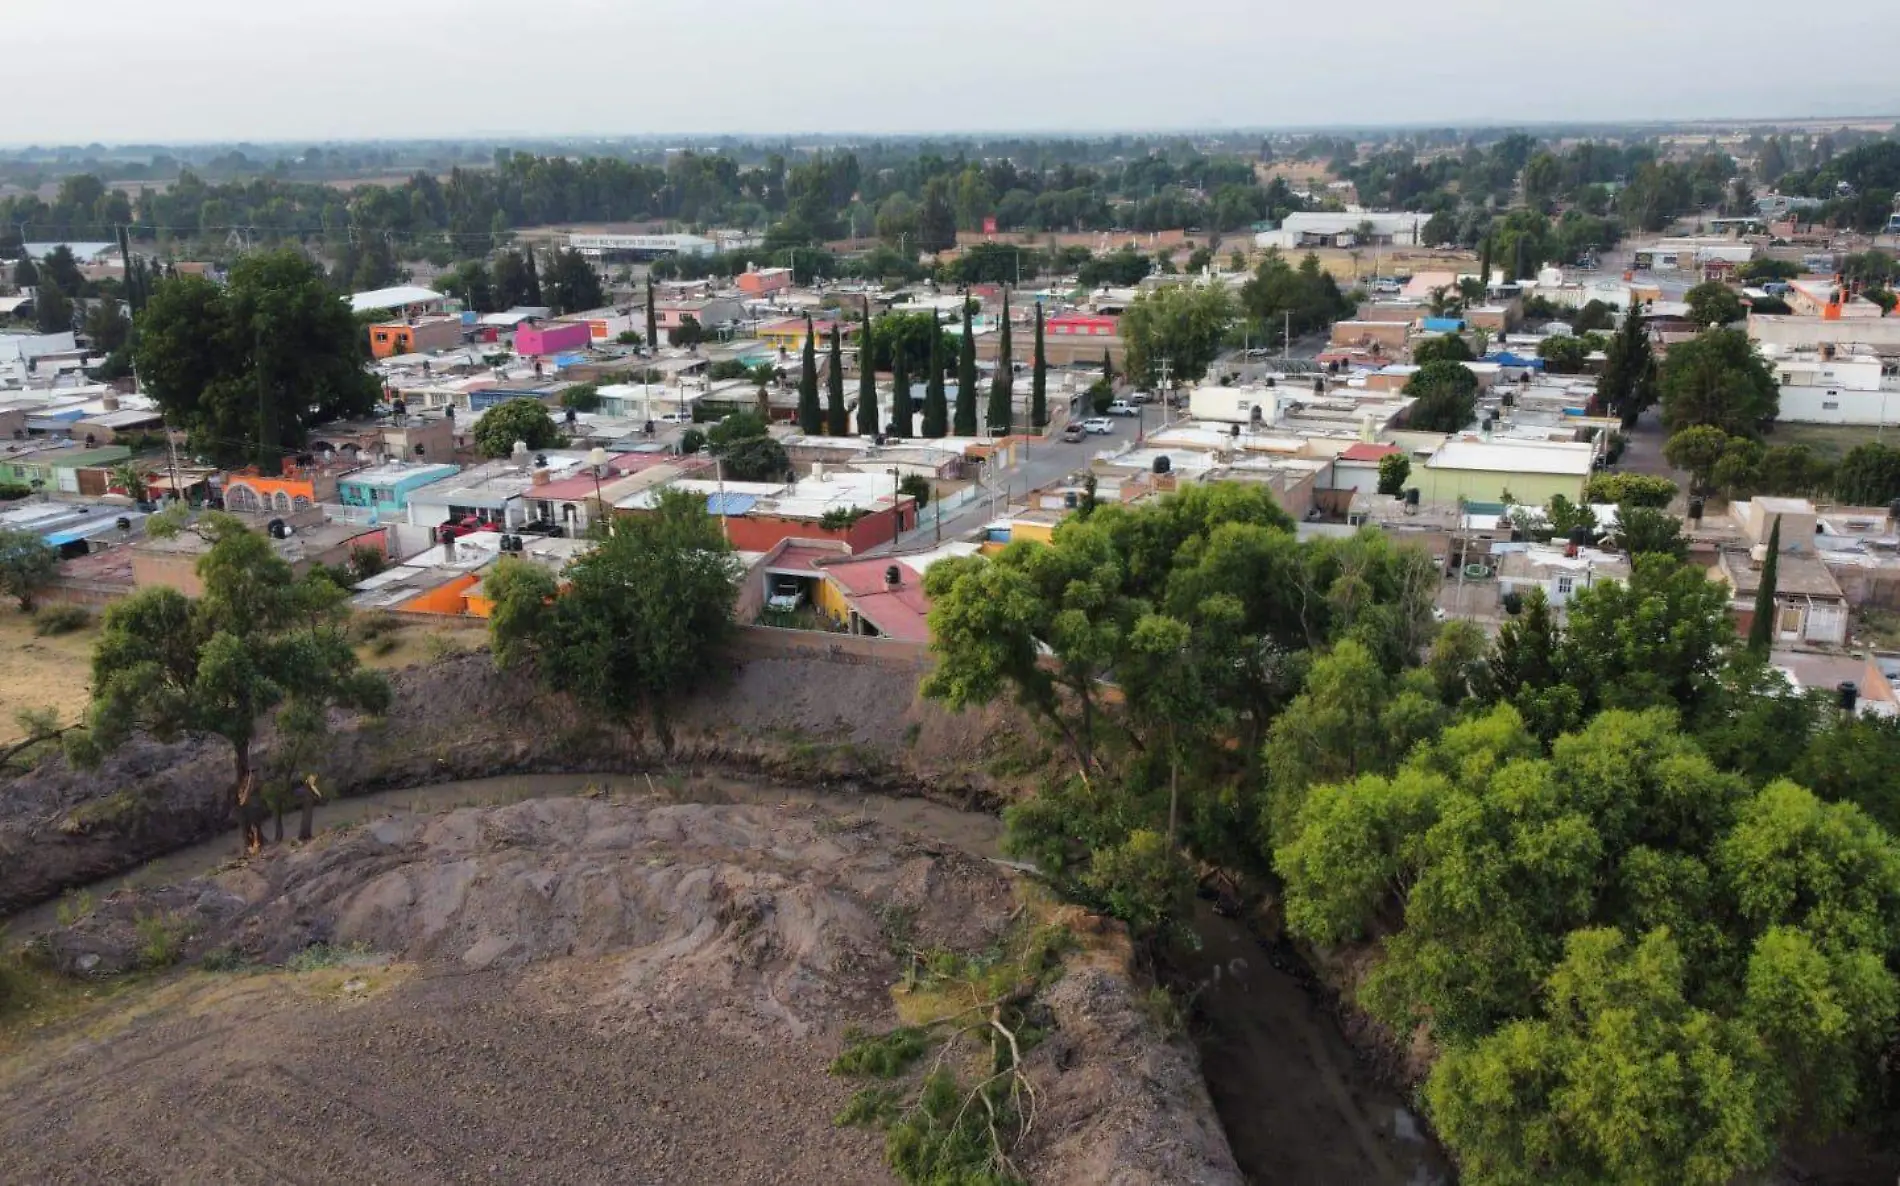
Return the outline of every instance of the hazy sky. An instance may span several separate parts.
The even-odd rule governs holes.
[[[0,37],[12,101],[0,117],[0,143],[338,139],[481,135],[1106,129],[1365,123],[1451,123],[1824,115],[1900,112],[1900,84],[1862,81],[1878,71],[1848,68],[1831,88],[1820,62],[1891,63],[1900,59],[1900,28],[1890,0],[1840,0],[1811,28],[1782,0],[1603,0],[1581,5],[1518,0],[1361,0],[1341,7],[1274,0],[832,0],[823,3],[663,0],[332,0],[315,6],[275,0],[0,0]],[[1776,32],[1794,26],[1800,45]]]

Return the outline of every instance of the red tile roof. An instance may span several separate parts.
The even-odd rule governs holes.
[[[1339,459],[1353,461],[1377,461],[1386,456],[1403,451],[1395,445],[1360,442],[1354,444],[1338,455]]]
[[[885,580],[886,572],[893,562],[887,559],[871,559],[850,563],[826,566],[822,571],[845,589],[858,613],[886,636],[911,641],[929,641],[927,617],[931,602],[923,592],[921,575],[907,565],[897,562],[900,580],[896,589],[887,588]]]

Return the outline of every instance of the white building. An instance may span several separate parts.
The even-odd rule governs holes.
[[[623,234],[570,234],[568,238],[568,246],[591,258],[615,257],[619,256],[649,258],[668,255],[711,255],[720,247],[713,239],[690,234],[631,235]]]
[[[1830,350],[1784,354],[1773,350],[1764,352],[1780,384],[1778,420],[1785,422],[1860,425],[1884,425],[1900,412],[1900,366],[1871,355],[1841,356]]]
[[[1412,212],[1347,211],[1342,213],[1298,212],[1289,214],[1277,229],[1258,233],[1255,238],[1256,248],[1291,250],[1303,247],[1373,245],[1416,246],[1429,215]]]

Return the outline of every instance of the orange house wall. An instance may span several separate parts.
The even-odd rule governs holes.
[[[398,607],[402,611],[456,616],[463,614],[468,606],[467,591],[479,583],[480,577],[466,574],[422,594]]]

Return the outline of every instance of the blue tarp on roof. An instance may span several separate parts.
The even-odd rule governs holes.
[[[1461,331],[1464,327],[1464,320],[1457,318],[1439,318],[1427,317],[1423,323],[1423,328],[1428,332],[1437,332],[1448,333]]]
[[[1508,352],[1504,352],[1492,357],[1487,361],[1493,361],[1502,366],[1530,369],[1542,371],[1546,364],[1543,359],[1531,356],[1521,356]]]
[[[588,360],[584,353],[572,352],[555,355],[554,363],[557,370],[572,366],[580,365]]]
[[[747,513],[758,501],[757,495],[728,492],[709,495],[707,499],[707,510],[709,514],[742,515]]]

